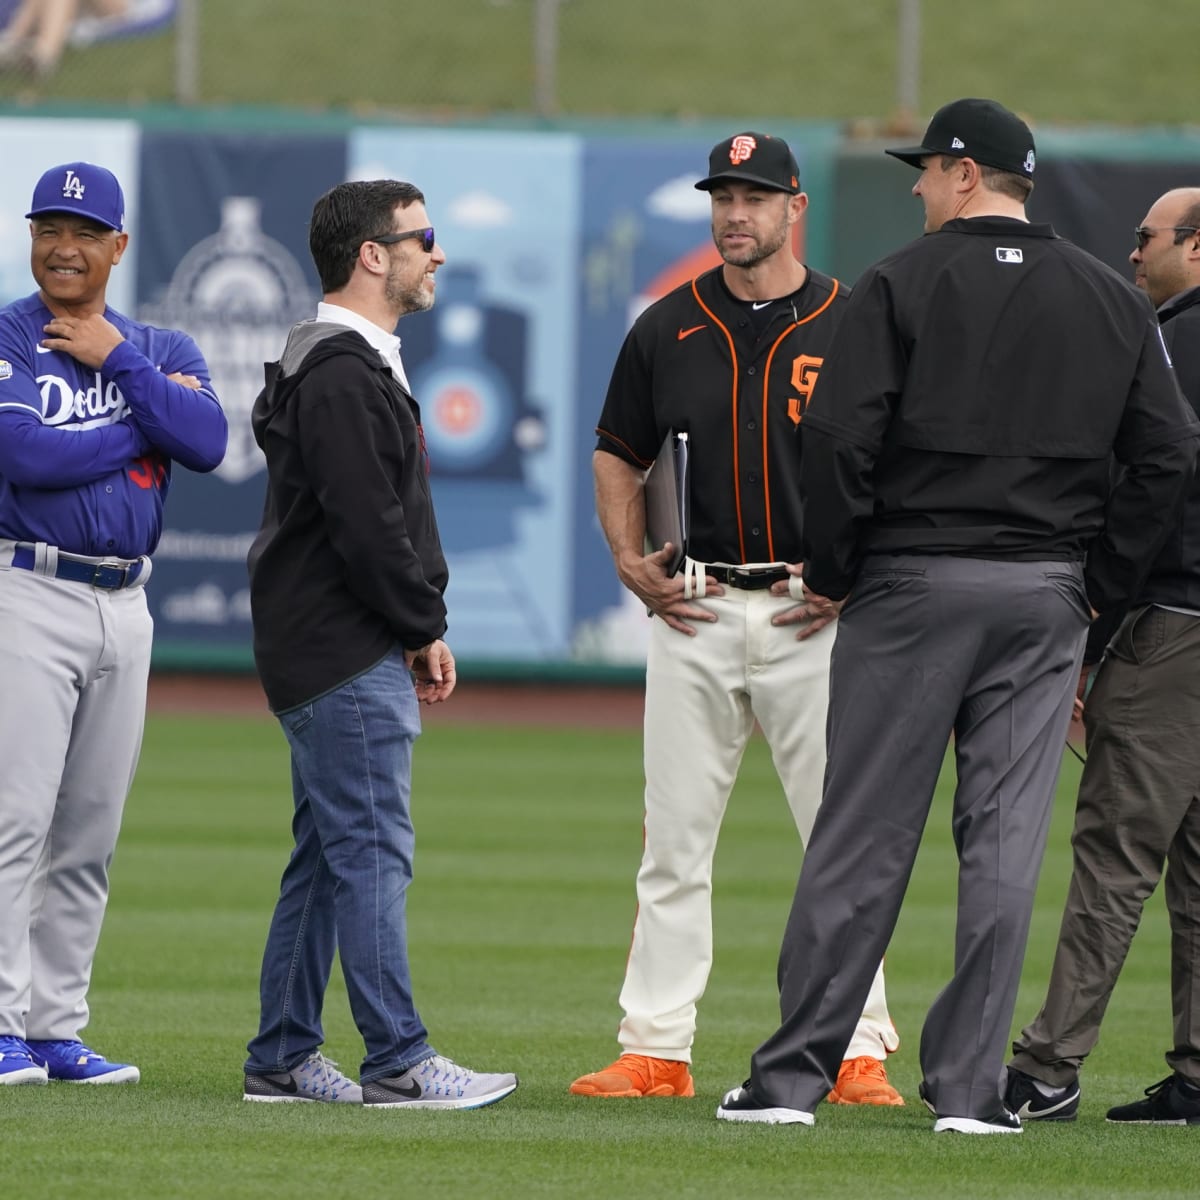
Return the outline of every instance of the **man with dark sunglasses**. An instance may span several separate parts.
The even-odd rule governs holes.
[[[1133,604],[1098,619],[1089,634],[1079,692],[1094,671],[1096,678],[1083,708],[1088,754],[1080,785],[1073,838],[1074,866],[1046,1000],[1037,1016],[1014,1043],[1006,1091],[1008,1107],[1027,1120],[1074,1121],[1080,1103],[1079,1070],[1098,1040],[1101,1021],[1148,899],[1167,865],[1165,893],[1172,932],[1173,1048],[1165,1057],[1172,1074],[1147,1090],[1145,1099],[1108,1110],[1111,1123],[1200,1125],[1200,745],[1194,733],[1200,725],[1200,483],[1193,483],[1183,510]],[[1134,281],[1154,303],[1180,387],[1190,404],[1200,412],[1200,187],[1170,190],[1154,203],[1135,233]]]
[[[255,658],[264,689],[291,748],[295,846],[286,869],[262,961],[260,1026],[245,1066],[244,1100],[268,1102],[319,1101],[391,1108],[476,1108],[501,1100],[517,1087],[516,1075],[476,1073],[435,1052],[413,1001],[406,938],[405,902],[415,848],[409,809],[413,744],[420,731],[419,705],[448,700],[456,684],[454,659],[445,642],[447,570],[431,502],[423,431],[393,331],[401,317],[434,305],[436,272],[445,261],[416,186],[382,180],[340,184],[315,203],[309,245],[325,293],[315,319],[296,324],[253,409],[253,431],[267,459],[268,483],[263,523],[249,556]],[[337,947],[354,1017],[366,1047],[359,1086],[322,1055],[322,1005]]]

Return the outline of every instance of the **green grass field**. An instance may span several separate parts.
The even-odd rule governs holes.
[[[750,1050],[775,1025],[774,962],[800,854],[763,743],[753,742],[730,807],[716,865],[716,966],[701,1011],[694,1101],[604,1102],[568,1096],[569,1080],[610,1060],[615,1051],[616,1001],[634,908],[633,877],[640,851],[640,750],[638,733],[431,726],[418,749],[415,813],[419,851],[410,907],[413,972],[421,1010],[438,1048],[480,1069],[517,1069],[522,1087],[507,1102],[479,1112],[416,1113],[305,1105],[247,1105],[239,1099],[244,1045],[255,1025],[258,958],[289,838],[285,747],[269,719],[153,718],[114,870],[112,901],[95,973],[89,1038],[108,1054],[138,1061],[144,1078],[138,1087],[0,1088],[0,1190],[5,1197],[258,1197],[272,1195],[406,1195],[504,1197],[920,1196],[925,1200],[1195,1196],[1199,1149],[1192,1130],[1108,1127],[1102,1114],[1168,1073],[1161,1058],[1170,1041],[1166,919],[1156,896],[1113,1001],[1102,1044],[1086,1066],[1081,1117],[1074,1126],[1028,1127],[1020,1138],[936,1138],[917,1096],[919,1022],[951,965],[954,866],[945,789],[941,790],[887,966],[891,1006],[904,1042],[888,1070],[909,1101],[907,1108],[865,1111],[821,1106],[816,1128],[729,1128],[712,1116],[721,1092],[745,1077]],[[1068,826],[1079,766],[1068,756],[1017,1017],[1028,1020],[1042,997],[1069,865]],[[339,980],[328,998],[326,1052],[355,1075],[362,1052]]]
[[[832,5],[824,0],[761,0],[741,7],[719,0],[563,0],[559,16],[558,101],[562,115],[612,117],[885,118],[896,109],[896,0],[864,0]],[[534,107],[533,0],[439,0],[436,6],[388,6],[369,0],[205,0],[200,6],[199,100],[210,105],[287,105],[315,112],[330,108],[363,114],[402,113],[433,120],[530,113]],[[1002,0],[986,6],[949,0],[923,0],[919,105],[924,114],[954,95],[994,95],[1042,122],[1195,124],[1193,33],[1200,22],[1194,0],[1160,0],[1151,8],[1080,0]],[[174,46],[171,34],[68,51],[58,75],[38,86],[13,75],[0,77],[0,99],[163,103],[173,99]]]

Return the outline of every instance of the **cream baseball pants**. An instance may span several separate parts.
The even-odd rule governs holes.
[[[654,617],[648,653],[644,729],[645,849],[637,880],[638,910],[620,1003],[625,1012],[617,1037],[625,1052],[690,1062],[699,1000],[705,989],[712,963],[712,867],[721,823],[742,757],[756,720],[764,733],[800,837],[807,841],[822,793],[830,658],[836,623],[803,641],[796,640],[797,625],[772,626],[771,618],[797,604],[792,598],[726,587],[723,594],[694,601],[717,613],[716,623],[695,622],[696,635],[688,638]],[[882,1059],[900,1044],[888,1012],[881,966],[845,1057],[868,1055]],[[779,908],[781,922],[791,898],[781,890]]]

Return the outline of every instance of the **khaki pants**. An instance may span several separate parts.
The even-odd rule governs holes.
[[[1110,646],[1085,707],[1087,761],[1080,785],[1073,839],[1074,867],[1046,1000],[1041,1011],[1014,1044],[1013,1066],[1053,1086],[1072,1084],[1083,1061],[1098,1041],[1101,1021],[1148,899],[1167,864],[1165,895],[1172,931],[1171,985],[1174,1022],[1174,1049],[1166,1055],[1167,1064],[1194,1083],[1200,1083],[1200,736],[1200,618],[1145,606],[1129,614]]]

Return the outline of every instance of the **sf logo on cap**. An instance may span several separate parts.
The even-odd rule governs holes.
[[[732,139],[729,156],[731,163],[735,166],[748,160],[757,146],[756,138],[748,135],[738,135]]]
[[[82,200],[84,196],[85,186],[73,170],[67,169],[62,193],[64,197]]]

